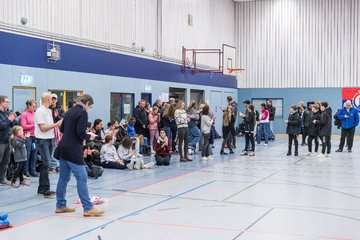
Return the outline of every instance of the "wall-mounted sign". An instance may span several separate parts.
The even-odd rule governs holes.
[[[145,84],[144,91],[147,92],[151,92],[152,90],[152,86],[147,84]]]
[[[27,86],[30,85],[34,85],[34,77],[31,75],[27,75],[23,74],[25,75],[20,75],[20,84],[23,85]]]

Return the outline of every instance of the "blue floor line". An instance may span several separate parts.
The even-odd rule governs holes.
[[[216,181],[214,180],[191,189],[173,196],[166,199],[153,204],[136,211],[130,213],[111,221],[88,230],[66,239],[67,240],[75,239],[93,231],[97,229],[103,228],[119,220],[121,220],[133,215],[137,214],[143,211],[159,205],[163,203],[171,200],[178,197],[186,194],[193,191],[208,185],[213,183]]]

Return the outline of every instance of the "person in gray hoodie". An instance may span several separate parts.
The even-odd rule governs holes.
[[[214,159],[210,156],[210,135],[211,127],[213,123],[213,120],[210,118],[209,113],[209,105],[206,104],[203,108],[202,112],[201,125],[201,130],[204,141],[202,148],[202,160],[210,160]]]

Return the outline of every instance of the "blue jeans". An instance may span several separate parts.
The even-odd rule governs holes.
[[[273,129],[273,125],[274,121],[272,121],[274,120],[270,121],[269,130],[269,138],[271,139],[275,139],[275,137]]]
[[[51,156],[50,167],[52,168],[56,168],[58,165],[57,160],[53,157],[54,155],[56,145],[55,141],[55,137],[53,140],[52,138],[53,151],[51,152]]]
[[[189,128],[189,144],[187,144],[195,149],[196,148],[196,144],[200,142],[201,137],[201,133],[198,127],[197,126],[193,126],[195,127]]]
[[[52,152],[54,147],[52,143],[53,143],[52,139],[40,139],[36,138],[35,141],[37,147],[41,156],[42,162],[42,164],[40,168],[40,173],[39,182],[38,193],[43,193],[49,190],[50,190],[49,171],[49,165],[52,158],[51,155]]]
[[[36,168],[37,152],[38,152],[37,148],[36,148],[32,150],[32,144],[35,144],[35,137],[33,136],[29,136],[31,137],[26,138],[26,143],[27,157],[27,161],[24,167],[24,170],[25,174],[30,173],[36,173]]]
[[[76,179],[77,183],[77,191],[83,206],[84,211],[88,211],[93,209],[93,205],[90,200],[87,184],[87,180],[88,176],[85,165],[78,165],[66,160],[62,159],[60,161],[60,175],[58,181],[56,192],[56,201],[57,199],[56,208],[63,208],[67,206],[66,195],[66,189],[71,177],[71,172],[73,173]]]
[[[257,135],[257,143],[260,144],[261,140],[262,134],[264,131],[265,143],[266,144],[268,144],[268,140],[270,136],[270,123],[268,122],[264,123],[260,123],[260,124]]]

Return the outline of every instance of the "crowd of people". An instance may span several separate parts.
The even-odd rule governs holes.
[[[26,101],[26,110],[19,116],[9,110],[9,99],[5,96],[0,96],[0,183],[17,187],[28,184],[27,180],[31,177],[39,177],[38,195],[46,197],[57,195],[57,213],[76,211],[66,206],[66,188],[69,181],[71,172],[75,175],[79,195],[84,208],[84,216],[102,215],[102,211],[95,209],[89,200],[86,182],[87,176],[100,177],[104,168],[137,170],[151,168],[155,165],[169,166],[172,157],[181,162],[191,162],[192,158],[188,155],[199,153],[204,161],[213,160],[214,139],[219,136],[215,128],[215,121],[222,121],[222,132],[221,155],[233,154],[236,147],[236,128],[237,116],[240,117],[239,130],[245,138],[245,146],[240,155],[255,156],[255,146],[264,140],[264,148],[275,138],[273,127],[276,111],[270,99],[260,105],[260,111],[256,110],[249,100],[243,101],[244,111],[239,111],[237,103],[229,95],[227,99],[228,105],[221,108],[223,115],[222,119],[216,119],[215,115],[208,104],[202,102],[197,109],[195,100],[190,102],[187,108],[183,101],[174,99],[164,102],[158,99],[153,106],[141,99],[133,112],[133,118],[109,121],[105,130],[102,119],[95,119],[93,123],[89,122],[87,112],[93,104],[92,96],[86,95],[70,102],[66,113],[58,102],[56,94],[45,93],[41,94],[41,104],[39,108],[35,100]],[[308,102],[307,107],[302,101],[297,106],[292,104],[288,118],[285,122],[288,136],[288,156],[292,155],[293,146],[295,157],[299,154],[298,135],[302,135],[302,145],[309,147],[306,155],[329,156],[331,152],[331,141],[333,113],[327,102]],[[342,152],[346,141],[347,150],[351,153],[355,129],[359,122],[358,112],[352,107],[351,101],[346,101],[342,109],[338,110],[334,117],[341,129],[341,138],[339,147],[335,152]],[[60,172],[56,193],[50,189],[49,172]],[[154,161],[144,163],[144,155],[154,155]],[[321,153],[317,155],[319,148],[319,138],[321,142]],[[224,151],[227,147],[229,152]]]

